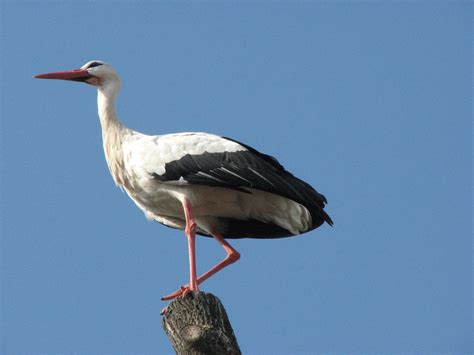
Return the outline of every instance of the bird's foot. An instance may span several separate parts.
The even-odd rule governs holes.
[[[198,291],[200,290],[196,287],[193,291],[189,285],[183,285],[185,286],[181,286],[181,288],[173,293],[167,296],[162,297],[161,299],[162,301],[166,301],[171,300],[177,297],[184,297],[191,291],[199,292]]]
[[[183,296],[190,291],[189,287],[183,286],[180,289],[169,295],[162,297],[161,300],[164,301],[172,300],[173,299],[180,296]]]

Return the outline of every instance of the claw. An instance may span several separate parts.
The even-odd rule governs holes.
[[[160,311],[160,315],[162,315],[162,316],[166,314],[168,310],[168,306],[166,306]]]

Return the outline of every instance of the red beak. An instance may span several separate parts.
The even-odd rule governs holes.
[[[76,69],[76,70],[60,72],[56,72],[36,75],[35,74],[34,78],[45,79],[58,79],[63,80],[84,81],[92,76],[86,71],[88,70],[80,69]]]

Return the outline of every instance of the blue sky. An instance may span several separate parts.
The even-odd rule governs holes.
[[[205,131],[232,137],[278,158],[283,165],[327,196],[335,228],[324,226],[300,237],[273,241],[240,240],[232,243],[242,254],[241,260],[202,285],[202,289],[216,294],[224,302],[244,354],[383,353],[472,353],[472,172],[471,168],[472,112],[472,4],[468,2],[211,2],[1,2],[1,139],[2,201],[1,244],[1,352],[8,354],[161,354],[173,351],[161,328],[160,297],[173,291],[188,278],[186,239],[182,233],[148,221],[124,193],[115,188],[104,161],[94,89],[83,84],[32,79],[33,74],[77,68],[90,59],[109,61],[123,77],[118,109],[123,123],[149,135],[185,131]],[[203,271],[224,256],[215,242],[202,238],[197,241],[198,271]]]

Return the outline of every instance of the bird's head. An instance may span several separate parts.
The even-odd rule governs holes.
[[[101,88],[111,84],[119,85],[119,78],[115,70],[108,64],[102,61],[96,60],[88,62],[78,69],[67,71],[57,72],[35,75],[34,78],[45,79],[54,79],[75,81],[84,82],[96,87]]]

